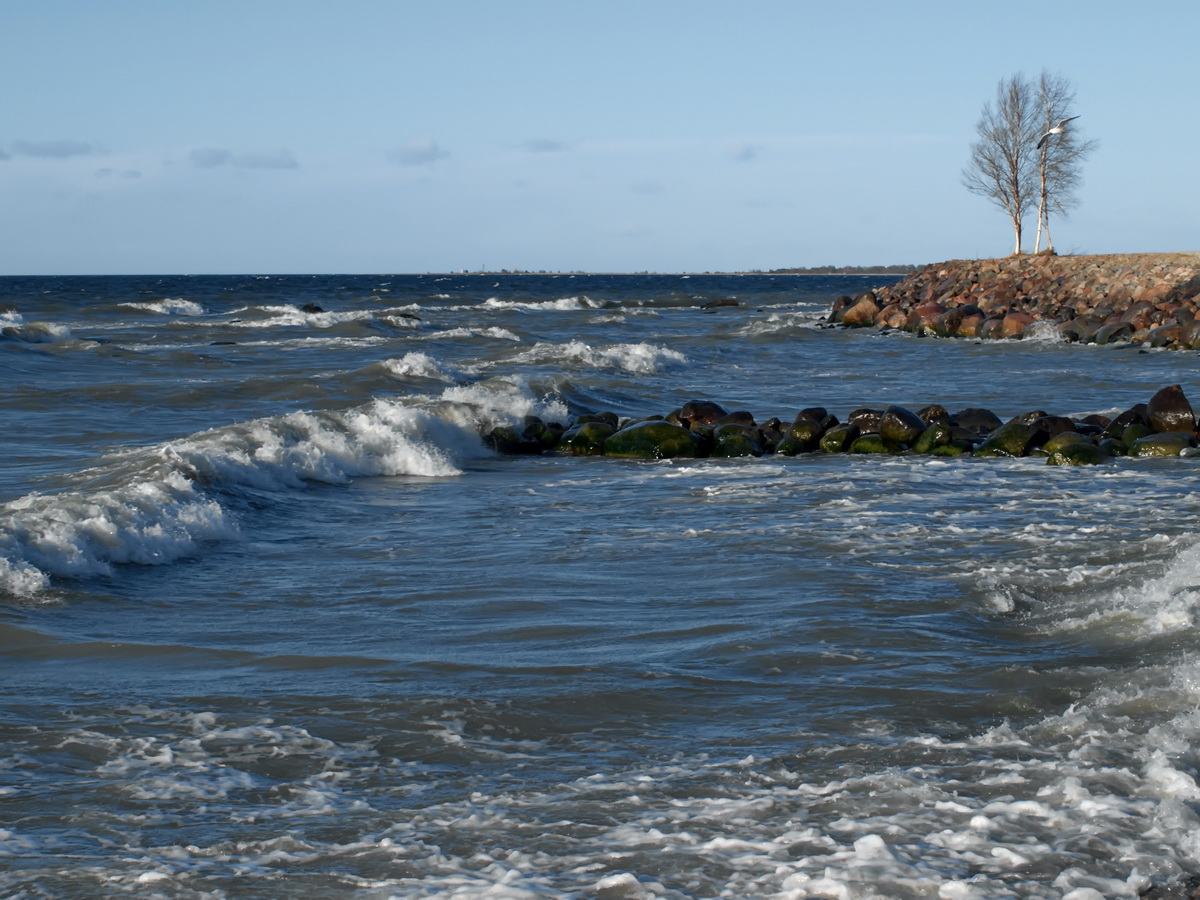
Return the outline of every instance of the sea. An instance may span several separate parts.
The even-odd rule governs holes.
[[[497,455],[480,435],[532,415],[565,425],[581,414],[664,415],[697,398],[765,420],[819,405],[843,420],[857,408],[988,408],[1004,419],[1030,411],[1113,416],[1175,383],[1200,402],[1198,353],[1062,343],[1052,329],[1024,340],[983,342],[826,325],[833,299],[895,281],[885,274],[462,274],[0,277],[0,896],[7,898],[572,898],[594,900],[805,898],[1112,898],[1192,896],[1200,862],[1200,458],[1139,458],[1075,468],[1017,459],[822,454],[648,461],[598,457]]]

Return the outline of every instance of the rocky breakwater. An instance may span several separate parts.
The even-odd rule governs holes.
[[[614,414],[584,415],[569,423],[549,423],[531,416],[519,427],[503,426],[486,431],[484,440],[502,454],[557,454],[645,459],[764,456],[769,455],[793,456],[804,453],[1003,457],[1043,457],[1050,465],[1092,465],[1124,456],[1200,456],[1197,440],[1200,430],[1193,408],[1179,385],[1172,385],[1116,416],[1065,417],[1034,409],[1004,421],[988,409],[970,408],[951,413],[938,404],[914,410],[899,406],[863,407],[850,412],[843,421],[821,406],[802,409],[789,422],[774,416],[759,423],[750,411],[730,412],[712,400],[695,400],[665,415],[623,420]]]
[[[852,297],[841,297],[833,304],[828,321],[852,327],[871,326],[900,329],[925,335],[992,339],[1019,338],[1036,334],[1059,336],[1067,341],[1100,343],[1125,342],[1180,349],[1200,349],[1200,253],[1063,256],[1047,255],[952,261],[930,265],[894,284]]]

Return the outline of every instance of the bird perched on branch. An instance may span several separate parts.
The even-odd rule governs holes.
[[[1041,149],[1046,140],[1052,135],[1060,135],[1066,132],[1067,128],[1069,122],[1080,117],[1077,115],[1062,119],[1053,127],[1040,137],[1036,145],[1037,149]]]

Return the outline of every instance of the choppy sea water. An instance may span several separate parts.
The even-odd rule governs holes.
[[[1080,470],[1036,460],[824,457],[683,461],[494,456],[479,440],[479,428],[535,414],[562,421],[589,410],[648,416],[706,397],[765,419],[821,404],[840,417],[861,406],[987,406],[1000,415],[1115,413],[1176,382],[1200,401],[1197,354],[1031,341],[989,344],[819,327],[831,300],[889,279],[803,276],[422,276],[0,278],[0,371],[5,377],[0,453],[0,895],[17,897],[904,898],[1104,898],[1167,890],[1200,873],[1200,541],[1200,459],[1135,459]]]

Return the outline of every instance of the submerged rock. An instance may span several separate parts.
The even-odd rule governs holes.
[[[805,407],[790,425],[773,416],[758,424],[750,411],[729,412],[713,401],[692,401],[666,417],[654,415],[620,425],[614,413],[580,415],[568,428],[528,415],[520,425],[499,426],[482,435],[486,444],[501,453],[514,455],[550,452],[646,459],[781,456],[818,452],[869,455],[909,454],[942,457],[965,455],[992,457],[1045,456],[1049,465],[1094,465],[1119,456],[1200,457],[1196,418],[1179,384],[1157,391],[1148,403],[1134,406],[1111,419],[1098,413],[1078,418],[1054,415],[1042,409],[1029,410],[1004,423],[990,410],[969,407],[951,417],[939,404],[922,408],[918,414],[898,405],[856,408],[844,424],[822,407]]]
[[[652,420],[637,423],[615,432],[605,440],[605,456],[651,459],[678,458],[689,458],[699,456],[700,443],[698,438],[689,430],[662,420]]]
[[[939,448],[948,445],[952,442],[952,430],[949,424],[944,422],[935,422],[924,429],[912,445],[912,450],[919,454],[932,454]]]
[[[895,442],[887,439],[881,434],[875,433],[863,434],[852,442],[848,452],[855,454],[888,454],[893,455],[903,453],[905,449]]]
[[[980,446],[974,450],[974,455],[983,457],[994,456],[1019,457],[1027,455],[1034,444],[1038,432],[1036,427],[1019,422],[1009,422],[992,431]]]
[[[926,423],[918,414],[900,406],[889,406],[885,411],[879,422],[879,434],[885,439],[895,444],[912,445],[926,428]]]
[[[605,442],[616,430],[612,425],[604,421],[589,421],[577,424],[565,432],[559,443],[559,449],[575,455],[603,455],[605,451]]]
[[[1185,450],[1196,446],[1196,442],[1193,436],[1179,432],[1164,432],[1150,434],[1135,440],[1129,445],[1129,455],[1137,457],[1166,457],[1179,456]]]
[[[1074,466],[1099,464],[1107,461],[1112,458],[1103,448],[1089,441],[1081,440],[1067,443],[1050,452],[1047,458],[1047,465],[1067,465]]]
[[[714,424],[728,413],[721,405],[713,401],[701,400],[694,400],[684,404],[679,413],[680,418],[685,420],[689,423]]]
[[[845,452],[858,437],[860,433],[859,427],[851,422],[831,427],[822,437],[820,443],[821,450],[827,453],[834,453]]]

